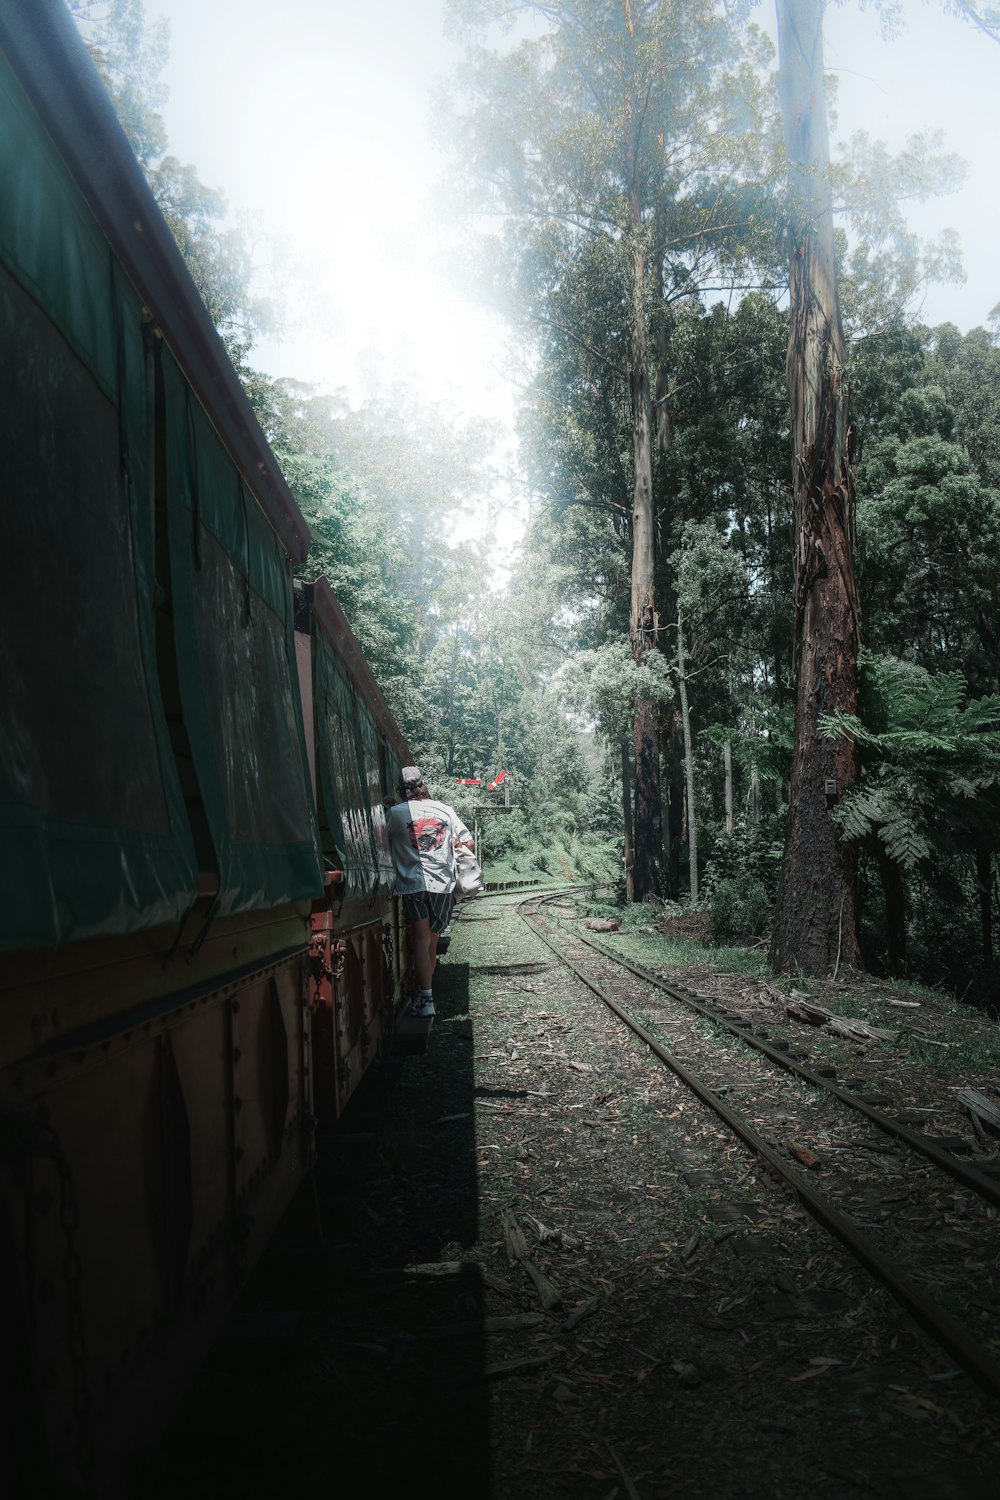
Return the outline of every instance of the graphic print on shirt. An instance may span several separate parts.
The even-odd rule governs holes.
[[[436,817],[414,818],[409,825],[409,834],[413,848],[421,855],[444,847],[448,831],[448,825],[446,821]]]

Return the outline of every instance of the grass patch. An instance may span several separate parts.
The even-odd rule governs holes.
[[[724,973],[735,974],[754,979],[768,978],[766,954],[759,950],[705,943],[690,938],[667,936],[648,928],[627,928],[623,925],[618,933],[596,934],[597,939],[618,955],[649,969],[682,968],[697,965],[709,965]]]

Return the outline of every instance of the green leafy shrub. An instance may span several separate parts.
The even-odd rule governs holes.
[[[736,877],[719,879],[711,892],[710,907],[712,937],[719,941],[748,941],[766,935],[770,928],[773,909],[773,896],[762,882],[747,873]]]
[[[776,893],[782,850],[780,820],[772,815],[757,824],[745,819],[738,819],[732,837],[717,831],[712,839],[710,851],[703,875],[702,886],[705,896],[711,896],[720,883],[745,882],[760,886],[772,901]]]

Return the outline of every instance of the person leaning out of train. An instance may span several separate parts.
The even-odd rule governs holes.
[[[409,1008],[416,1017],[435,1016],[432,981],[437,959],[438,938],[450,923],[455,897],[456,879],[454,850],[458,844],[474,850],[474,839],[453,808],[432,798],[420,770],[414,766],[403,767],[398,787],[403,800],[385,808],[389,840],[396,876],[396,894],[402,898],[417,989]]]

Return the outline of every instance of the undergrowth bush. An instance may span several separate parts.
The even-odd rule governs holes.
[[[773,899],[776,893],[782,853],[783,830],[780,817],[769,816],[757,823],[739,818],[731,837],[723,831],[715,831],[702,879],[702,890],[707,897],[720,882],[747,879],[762,887]]]
[[[765,818],[759,824],[740,818],[732,836],[717,831],[704,873],[703,890],[710,909],[712,938],[726,942],[743,942],[764,936],[771,924],[781,858],[780,823],[776,818]]]
[[[745,941],[765,936],[769,931],[772,919],[774,898],[763,883],[744,873],[736,877],[716,881],[710,896],[711,929],[713,938],[722,941]]]

